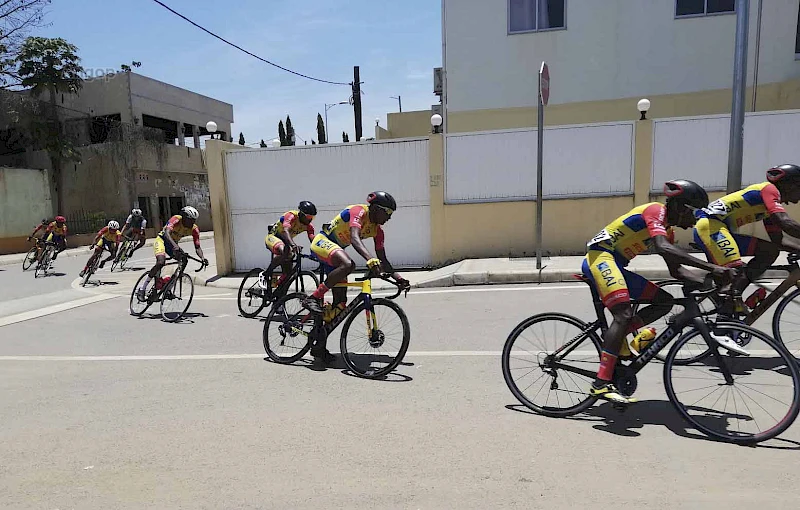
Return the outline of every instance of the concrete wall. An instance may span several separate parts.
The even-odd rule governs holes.
[[[131,110],[127,73],[118,73],[113,75],[107,75],[103,77],[85,80],[81,91],[76,95],[66,94],[58,98],[61,104],[66,107],[93,116],[120,114],[122,122],[129,123],[133,121]]]
[[[449,112],[535,106],[538,68],[543,60],[551,64],[551,104],[593,101],[638,96],[675,94],[731,87],[736,15],[731,14],[675,19],[675,0],[567,0],[566,29],[524,34],[508,34],[508,0],[445,0],[445,25],[448,106]],[[800,76],[800,64],[794,57],[798,4],[797,0],[769,0],[764,7],[760,48],[759,79],[760,83],[777,83]],[[748,85],[752,83],[752,73],[755,50],[756,2],[751,2]]]
[[[423,111],[415,111],[400,113],[387,113],[387,129],[389,133],[385,138],[403,138],[423,136],[428,136],[431,132],[430,118],[432,114],[428,109]]]
[[[10,168],[0,167],[0,254],[13,253],[30,248],[25,239],[42,218],[52,218],[53,214],[49,182],[49,173],[45,170]]]

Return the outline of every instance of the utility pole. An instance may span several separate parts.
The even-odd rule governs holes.
[[[742,178],[743,144],[745,112],[745,102],[749,16],[749,0],[736,0],[735,6],[737,19],[736,27],[731,118],[729,144],[727,185],[726,189],[727,193],[733,193],[741,188]]]
[[[399,112],[402,112],[402,108],[401,97],[400,95],[396,96],[390,96],[390,98],[398,100]]]
[[[359,66],[354,66],[354,80],[352,83],[353,101],[355,121],[355,132],[356,142],[360,141],[362,136],[362,112],[360,83],[360,77]]]

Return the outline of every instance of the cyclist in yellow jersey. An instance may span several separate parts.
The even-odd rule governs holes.
[[[300,248],[292,239],[302,232],[306,232],[309,240],[313,240],[315,232],[312,222],[317,210],[314,204],[309,201],[300,201],[298,209],[285,212],[276,223],[270,226],[269,232],[265,239],[266,248],[274,254],[272,260],[267,269],[261,273],[261,286],[269,292],[271,288],[269,280],[273,271],[279,264],[282,268],[282,273],[277,283],[280,286],[290,274],[292,267],[293,256],[298,253]],[[276,299],[283,296],[275,295]]]
[[[187,206],[181,209],[181,214],[173,216],[154,240],[154,253],[156,257],[156,262],[142,282],[137,292],[137,298],[141,301],[146,300],[146,289],[151,279],[157,277],[161,269],[165,265],[167,256],[179,260],[184,252],[177,243],[184,237],[191,236],[193,240],[197,256],[202,259],[204,265],[208,265],[200,245],[200,232],[195,222],[199,216],[197,209],[191,206]]]
[[[317,234],[312,242],[311,250],[324,264],[329,273],[326,279],[304,302],[304,306],[316,314],[323,315],[322,301],[328,289],[333,289],[333,308],[346,302],[346,288],[333,288],[338,283],[345,281],[356,265],[343,249],[351,245],[367,262],[367,266],[371,269],[379,267],[383,272],[393,273],[393,277],[402,283],[406,281],[396,273],[387,258],[384,247],[384,232],[382,227],[391,217],[397,206],[395,199],[388,192],[376,191],[369,194],[367,200],[368,204],[351,205],[338,214],[328,226],[321,233]],[[319,342],[311,350],[312,356],[324,362],[332,362],[335,358],[325,347],[325,343]],[[361,239],[374,238],[376,258],[372,256]]]
[[[80,275],[82,278],[88,269],[94,262],[96,258],[101,256],[103,250],[108,250],[110,255],[99,263],[99,268],[103,268],[106,263],[114,258],[121,236],[120,226],[117,221],[111,220],[107,225],[97,232],[96,236],[93,242],[94,247],[94,251],[92,255],[81,272]]]
[[[694,211],[708,205],[708,195],[701,186],[689,180],[676,180],[665,183],[664,192],[667,197],[666,204],[654,202],[637,207],[611,223],[587,243],[588,251],[582,266],[583,275],[593,284],[604,304],[612,314],[614,320],[604,335],[599,371],[590,389],[592,395],[621,405],[635,401],[621,394],[611,382],[625,336],[663,316],[670,311],[674,303],[671,295],[643,277],[624,268],[632,258],[652,247],[666,261],[671,275],[685,281],[701,283],[696,276],[684,269],[681,265],[696,267],[720,275],[730,274],[731,270],[697,259],[672,244],[672,227],[689,228],[695,223]],[[631,299],[651,304],[634,315]],[[737,345],[731,339],[730,344]]]
[[[698,218],[694,231],[695,242],[704,250],[709,261],[729,267],[745,267],[742,256],[754,256],[732,284],[733,291],[743,292],[749,284],[761,275],[777,258],[781,249],[800,253],[800,243],[796,239],[786,238],[783,233],[800,239],[800,223],[791,219],[782,204],[787,203],[797,203],[800,199],[800,167],[791,163],[768,169],[766,176],[768,181],[756,184],[718,199],[696,213]],[[770,241],[738,233],[737,228],[762,220]]]

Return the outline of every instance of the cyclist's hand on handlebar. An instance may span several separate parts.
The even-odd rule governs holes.
[[[209,266],[209,262],[207,258],[203,258],[202,263],[203,266],[207,267]]]
[[[377,258],[372,258],[368,260],[367,261],[367,267],[371,270],[373,270],[380,269],[381,263],[379,259]]]

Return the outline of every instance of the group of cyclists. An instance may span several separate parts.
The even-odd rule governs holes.
[[[583,275],[595,288],[614,319],[604,336],[599,370],[589,390],[591,395],[623,406],[634,401],[620,392],[611,381],[618,358],[632,355],[625,336],[640,331],[629,344],[643,346],[642,338],[654,338],[655,330],[642,328],[669,313],[675,303],[671,295],[643,277],[625,268],[632,258],[651,248],[665,260],[672,276],[692,285],[702,286],[706,281],[682,266],[694,267],[708,272],[723,283],[721,291],[739,295],[775,261],[781,250],[800,253],[800,243],[782,234],[800,238],[800,224],[790,218],[782,204],[800,202],[800,166],[785,164],[766,170],[766,181],[752,185],[711,202],[705,189],[690,180],[667,181],[662,189],[667,201],[643,204],[614,220],[587,243],[587,252],[582,265]],[[696,258],[674,244],[673,227],[693,228],[694,241],[705,253],[707,261]],[[770,241],[739,233],[739,228],[762,220]],[[714,336],[715,340],[728,351],[745,356],[750,354],[732,339],[724,336]],[[631,300],[649,304],[635,313]],[[735,305],[742,311],[746,305],[738,298]],[[752,260],[746,265],[741,256],[753,256]]]

